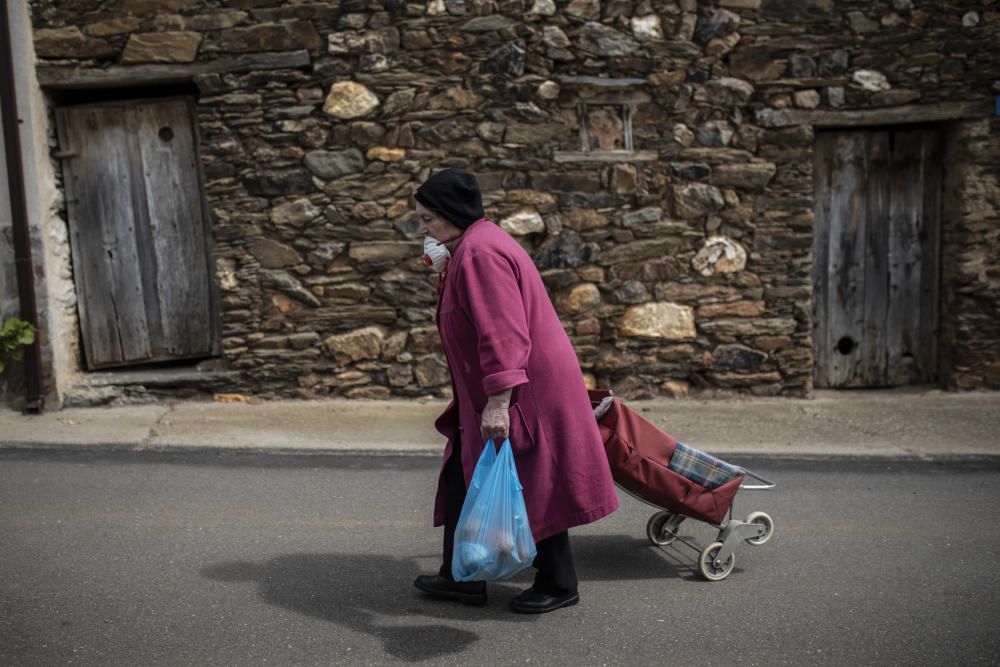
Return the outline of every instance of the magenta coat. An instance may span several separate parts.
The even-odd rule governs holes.
[[[451,457],[453,440],[462,434],[460,452],[467,486],[485,443],[480,434],[481,412],[489,396],[513,387],[510,409],[510,439],[535,541],[602,518],[618,508],[619,502],[576,354],[552,305],[535,265],[518,243],[495,224],[483,218],[469,226],[451,257],[438,303],[438,329],[451,372],[455,398],[434,425],[448,440],[442,462]],[[446,489],[441,468],[433,524],[443,525]]]

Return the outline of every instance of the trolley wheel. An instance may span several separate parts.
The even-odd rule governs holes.
[[[677,538],[667,530],[675,531],[684,518],[665,510],[658,512],[651,516],[647,523],[646,530],[647,536],[651,543],[658,546],[665,546],[670,544]]]
[[[733,554],[724,562],[718,565],[715,563],[716,557],[723,545],[722,542],[716,542],[707,546],[701,553],[699,564],[699,569],[703,577],[710,581],[719,581],[724,579],[732,573],[735,565],[735,554]]]
[[[760,511],[749,514],[745,521],[748,524],[756,524],[764,527],[764,531],[759,537],[747,538],[746,543],[754,546],[758,546],[767,542],[771,537],[773,533],[773,521],[769,515]]]

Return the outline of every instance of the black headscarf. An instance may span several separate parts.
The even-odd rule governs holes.
[[[473,223],[485,217],[479,185],[474,175],[461,169],[448,168],[432,174],[414,193],[414,198],[425,207],[439,214],[458,228],[465,230]]]

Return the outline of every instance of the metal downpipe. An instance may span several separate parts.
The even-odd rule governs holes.
[[[16,269],[21,318],[39,329],[34,284],[34,270],[31,254],[30,230],[29,226],[18,117],[9,11],[8,3],[1,3],[0,8],[0,108],[2,120],[14,245]],[[25,412],[38,414],[44,409],[44,395],[42,379],[40,335],[36,335],[34,343],[26,347],[23,356],[26,382],[26,403]]]

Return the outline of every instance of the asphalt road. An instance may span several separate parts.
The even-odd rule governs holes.
[[[413,576],[437,568],[440,534],[429,525],[438,462],[428,457],[321,457],[55,454],[0,452],[0,664],[77,665],[339,665],[423,662],[430,664],[621,664],[747,665],[872,664],[886,665],[997,664],[1000,659],[1000,493],[1000,469],[989,467],[849,462],[754,462],[757,468],[780,483],[774,491],[740,493],[736,515],[764,509],[775,518],[775,537],[766,545],[738,550],[736,571],[724,582],[709,583],[698,578],[692,553],[682,547],[652,548],[643,535],[650,509],[625,496],[622,509],[601,522],[572,532],[583,601],[576,607],[533,618],[512,614],[506,605],[530,579],[490,586],[490,605],[478,608],[428,600],[411,587]],[[714,537],[712,528],[688,522],[683,533],[703,542]]]

